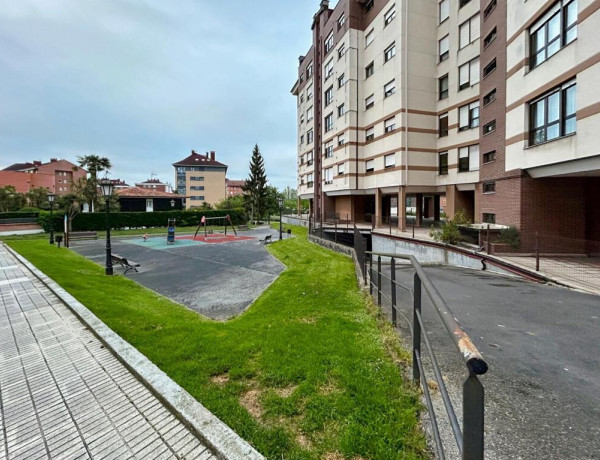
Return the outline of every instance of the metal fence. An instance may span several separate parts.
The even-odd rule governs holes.
[[[438,459],[445,459],[445,453],[440,434],[437,415],[434,410],[433,403],[422,358],[422,349],[424,344],[435,377],[458,449],[463,460],[482,460],[484,456],[484,389],[478,376],[486,373],[488,369],[487,364],[469,337],[464,331],[445,301],[414,256],[371,252],[366,250],[364,238],[355,226],[354,232],[356,257],[361,268],[364,284],[368,284],[371,295],[376,296],[378,305],[382,306],[382,299],[386,298],[391,306],[392,322],[396,327],[398,314],[397,295],[398,289],[410,292],[413,301],[412,310],[412,374],[414,383],[422,388],[431,421],[433,438]],[[425,326],[422,314],[423,291],[429,298],[442,323],[458,349],[466,368],[468,375],[462,386],[463,412],[463,423],[462,430],[453,406],[434,351]],[[396,266],[398,260],[409,261],[415,272],[411,290],[396,281]],[[389,277],[382,269],[382,258],[390,268]],[[390,289],[389,298],[384,291],[384,282]]]

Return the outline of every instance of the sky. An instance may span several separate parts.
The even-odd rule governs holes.
[[[201,154],[214,149],[217,160],[228,165],[227,178],[246,179],[252,150],[257,143],[264,158],[268,181],[277,188],[296,187],[296,102],[290,91],[297,77],[298,58],[310,48],[312,18],[319,6],[319,0],[22,0],[0,0],[0,169],[14,163],[62,158],[76,163],[77,156],[92,154],[108,157],[113,166],[108,177],[122,179],[131,185],[148,179],[153,174],[164,182],[174,183],[173,163],[187,157],[193,149]]]

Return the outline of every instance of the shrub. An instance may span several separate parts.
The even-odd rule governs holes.
[[[498,239],[501,242],[508,245],[514,249],[517,249],[520,245],[520,235],[518,229],[513,226],[509,227],[501,230]]]
[[[459,210],[455,215],[453,219],[448,219],[443,223],[439,229],[431,228],[430,235],[436,242],[441,242],[455,245],[464,239],[460,232],[459,226],[470,225],[470,221],[466,217],[463,210]]]

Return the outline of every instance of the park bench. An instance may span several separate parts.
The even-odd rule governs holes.
[[[79,232],[70,232],[69,235],[69,241],[81,240],[94,239],[94,240],[98,239],[98,236],[96,231],[83,231]]]
[[[124,273],[125,274],[130,270],[132,270],[136,272],[138,272],[137,267],[140,267],[140,264],[129,260],[124,257],[120,256],[116,254],[112,254],[111,257],[113,263],[121,265],[125,270]]]
[[[258,241],[263,244],[267,244],[272,242],[272,235],[267,235],[262,239]]]
[[[249,229],[248,225],[238,225],[238,230],[249,230]]]

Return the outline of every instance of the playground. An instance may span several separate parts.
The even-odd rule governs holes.
[[[144,236],[112,238],[112,252],[140,264],[137,272],[128,271],[127,276],[144,286],[208,317],[219,320],[224,320],[242,313],[278,275],[285,267],[267,251],[261,241],[270,234],[275,241],[276,232],[267,227],[240,232],[230,229],[225,233],[221,225],[217,230],[201,224],[195,234],[177,235],[175,226],[169,225],[167,236]],[[105,264],[105,240],[75,241],[71,246],[72,250],[100,264]],[[114,266],[114,275],[121,275],[124,271],[118,266]]]

